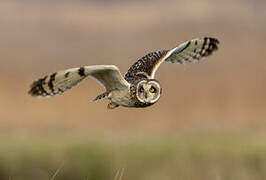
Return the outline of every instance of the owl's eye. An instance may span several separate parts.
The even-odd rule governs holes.
[[[144,88],[142,87],[140,87],[139,91],[142,92],[144,92]]]
[[[152,93],[156,93],[156,89],[153,87],[152,87],[148,90]]]

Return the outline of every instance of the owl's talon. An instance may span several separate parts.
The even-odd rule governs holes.
[[[116,104],[111,102],[111,104],[110,102],[107,106],[108,109],[113,109],[118,107],[120,106]]]

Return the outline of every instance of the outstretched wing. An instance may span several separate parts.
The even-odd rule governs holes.
[[[158,68],[164,61],[175,63],[183,64],[187,62],[194,62],[198,61],[202,58],[211,55],[213,51],[217,50],[218,48],[219,41],[217,39],[209,37],[205,37],[203,38],[199,38],[188,41],[171,50],[163,50],[150,53],[140,59],[134,64],[131,67],[128,71],[125,76],[125,79],[129,81],[135,76],[142,76],[148,78],[153,79]]]
[[[115,89],[129,89],[130,85],[123,77],[117,67],[113,65],[98,65],[94,66],[88,66],[77,68],[68,69],[63,71],[59,71],[50,75],[48,75],[32,83],[31,88],[28,93],[33,96],[37,96],[41,97],[52,96],[62,93],[71,88],[88,76],[90,76],[97,80],[101,84],[102,84],[107,91],[111,91]]]

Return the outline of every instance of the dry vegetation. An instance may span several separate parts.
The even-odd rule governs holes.
[[[55,179],[108,179],[115,176],[117,168],[125,168],[123,179],[260,179],[266,176],[266,145],[265,141],[266,113],[266,53],[265,49],[266,29],[266,4],[262,1],[187,1],[181,2],[169,1],[165,2],[153,1],[130,3],[85,3],[84,1],[63,3],[24,1],[9,1],[5,0],[0,2],[0,82],[0,133],[2,141],[0,151],[0,179],[50,179],[64,161],[64,165]],[[30,82],[43,75],[61,69],[83,65],[104,64],[114,64],[120,67],[122,72],[126,72],[130,65],[138,58],[153,50],[171,48],[186,40],[205,35],[217,37],[221,43],[219,51],[201,63],[183,66],[179,65],[164,64],[158,72],[157,76],[163,87],[163,95],[158,103],[148,109],[131,109],[121,108],[111,111],[106,109],[107,102],[92,103],[88,102],[102,91],[101,87],[89,79],[64,95],[49,99],[35,99],[26,95]]]

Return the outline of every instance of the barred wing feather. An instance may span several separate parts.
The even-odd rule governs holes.
[[[60,94],[71,88],[88,76],[92,77],[100,83],[107,91],[111,91],[115,89],[129,89],[130,85],[123,77],[117,67],[113,65],[98,65],[94,66],[88,66],[76,68],[69,69],[61,71],[46,76],[32,83],[31,88],[28,93],[33,96],[44,97],[52,96]]]

